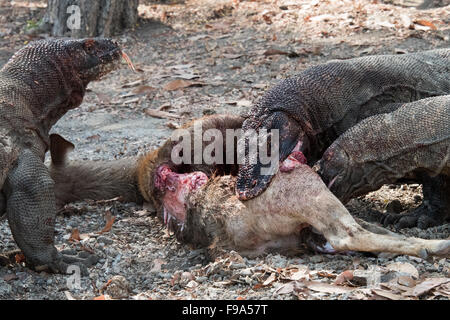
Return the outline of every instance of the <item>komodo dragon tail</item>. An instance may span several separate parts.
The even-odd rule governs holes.
[[[67,203],[89,199],[94,200],[104,200],[119,197],[126,202],[132,202],[141,203],[143,199],[139,191],[137,181],[137,169],[138,157],[127,158],[111,161],[68,161],[68,154],[74,149],[74,145],[57,134],[50,135],[50,147],[52,162],[49,169],[51,176],[55,183],[55,193],[58,207],[61,207]]]

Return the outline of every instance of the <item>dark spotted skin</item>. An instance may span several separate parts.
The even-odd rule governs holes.
[[[394,224],[397,228],[414,227],[426,228],[440,224],[450,217],[450,95],[427,98],[411,103],[397,105],[395,111],[370,117],[362,121],[345,132],[328,148],[317,165],[321,176],[325,183],[329,184],[330,190],[344,203],[353,198],[378,189],[384,184],[395,183],[402,179],[422,183],[424,199],[422,205],[408,214],[387,214],[382,216],[382,223],[387,224]]]
[[[66,272],[68,263],[84,262],[78,258],[62,256],[54,246],[54,227],[56,212],[54,184],[43,161],[50,144],[49,133],[51,128],[68,110],[78,107],[82,102],[88,83],[99,78],[117,67],[122,56],[121,50],[116,43],[108,39],[84,39],[82,40],[49,40],[33,42],[20,50],[6,63],[0,71],[0,140],[8,142],[9,148],[5,147],[6,143],[0,144],[0,159],[6,159],[10,161],[0,163],[0,215],[6,214],[14,239],[24,254],[28,264],[39,270],[46,269],[57,272]]]
[[[450,93],[450,48],[402,55],[383,55],[358,58],[341,61],[333,61],[307,69],[298,75],[283,81],[268,91],[249,112],[243,125],[244,130],[278,129],[280,138],[279,156],[281,162],[289,155],[299,141],[301,142],[301,151],[308,157],[308,163],[312,164],[319,159],[330,144],[345,131],[365,118],[373,115],[391,111],[394,103],[410,102],[432,96],[444,95]],[[260,162],[252,163],[246,148],[245,160],[240,169],[237,181],[237,195],[242,200],[251,199],[264,191],[272,179],[271,175],[261,176],[260,171],[262,166]]]

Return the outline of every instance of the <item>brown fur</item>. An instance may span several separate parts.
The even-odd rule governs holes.
[[[159,148],[147,154],[139,159],[137,172],[139,189],[145,200],[151,202],[159,208],[162,205],[160,199],[161,195],[154,186],[154,175],[157,168],[163,164],[167,164],[175,171],[180,173],[197,171],[201,171],[210,176],[216,173],[225,174],[237,174],[238,166],[214,166],[203,164],[179,165],[174,165],[171,161],[171,155],[173,147],[179,142],[169,139]],[[215,115],[205,117],[188,123],[181,128],[186,129],[193,133],[193,124],[201,121],[203,130],[212,129],[219,129],[225,138],[225,129],[240,129],[243,122],[243,118],[238,116],[228,115]],[[209,142],[203,142],[203,149]],[[236,141],[234,148],[236,149]],[[224,154],[227,152],[225,148]],[[223,144],[226,145],[226,140]]]
[[[169,139],[159,148],[140,157],[110,161],[67,161],[67,154],[73,149],[74,145],[57,135],[52,135],[51,146],[52,164],[50,168],[51,175],[56,184],[56,196],[58,205],[63,205],[67,203],[84,199],[99,200],[114,198],[120,196],[124,201],[135,202],[141,202],[142,198],[161,209],[160,195],[154,187],[154,175],[157,168],[165,163],[178,172],[202,171],[210,176],[216,172],[237,174],[238,166],[215,166],[200,164],[175,166],[171,161],[172,148],[179,142]],[[230,115],[215,115],[205,117],[188,123],[181,128],[193,131],[193,124],[201,121],[203,130],[212,129],[218,129],[225,135],[225,129],[240,129],[244,118],[238,116]],[[204,142],[203,147],[210,143]]]

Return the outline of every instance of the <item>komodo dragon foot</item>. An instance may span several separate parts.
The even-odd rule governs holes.
[[[14,239],[26,258],[26,263],[38,271],[48,270],[54,272],[63,273],[74,272],[68,269],[71,265],[80,267],[80,273],[87,274],[87,267],[97,262],[97,257],[82,253],[78,256],[63,254],[57,251],[54,245],[54,229],[56,213],[56,204],[54,188],[54,184],[44,163],[31,151],[27,149],[20,154],[16,166],[10,170],[3,189],[7,198],[6,213]]]
[[[445,222],[446,218],[450,216],[450,179],[444,176],[439,176],[431,178],[424,175],[422,180],[423,184],[423,203],[417,208],[404,214],[394,214],[390,213],[383,215],[380,222],[384,225],[393,225],[398,229],[416,227],[423,229],[440,225]]]

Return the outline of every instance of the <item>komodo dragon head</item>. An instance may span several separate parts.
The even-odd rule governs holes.
[[[132,70],[134,69],[128,57],[114,40],[99,38],[91,38],[89,39],[71,39],[41,40],[32,42],[15,53],[11,59],[6,63],[0,71],[0,84],[7,84],[10,89],[0,87],[5,92],[1,94],[4,101],[8,101],[19,109],[31,111],[34,118],[33,122],[39,125],[45,136],[51,127],[69,110],[78,107],[83,100],[87,85],[92,81],[97,80],[119,66],[123,57]]]
[[[75,40],[71,39],[41,40],[32,42],[15,53],[2,69],[12,73],[13,71],[22,72],[24,81],[30,71],[33,78],[41,77],[46,75],[47,71],[58,72],[63,73],[58,75],[65,77],[69,75],[68,71],[70,70],[70,76],[74,76],[82,80],[85,86],[91,81],[98,80],[104,75],[117,68],[122,58],[126,59],[129,63],[128,57],[121,50],[118,44],[114,41],[110,39],[98,38],[92,38],[88,39],[81,39]]]

